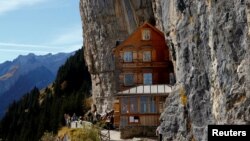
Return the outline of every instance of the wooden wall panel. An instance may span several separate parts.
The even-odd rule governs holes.
[[[146,72],[153,72],[153,84],[169,84],[169,77],[168,77],[170,72],[173,72],[173,68],[169,64],[170,60],[169,59],[169,50],[167,46],[165,41],[164,34],[154,27],[146,23],[144,25],[140,27],[121,44],[114,49],[114,53],[116,64],[116,70],[120,70],[123,73],[134,73],[135,77],[135,85],[131,87],[135,87],[134,86],[143,84],[143,73]],[[123,55],[125,51],[133,51],[133,62],[129,63],[127,62],[123,62]],[[141,34],[144,29],[149,29],[151,33],[151,39],[149,40],[142,40],[142,34]],[[143,62],[143,51],[147,51],[151,51],[151,62]],[[121,87],[117,89],[120,90],[128,89],[129,87],[125,87],[121,84],[120,85]],[[125,79],[122,77],[118,78],[121,79]],[[120,81],[120,83],[121,83],[125,82],[124,81]]]
[[[159,122],[159,115],[141,115],[140,118],[140,125],[147,126],[157,126]]]

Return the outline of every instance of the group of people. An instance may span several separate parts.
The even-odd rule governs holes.
[[[73,126],[72,128],[79,128],[78,124],[81,124],[82,121],[87,121],[93,123],[91,124],[95,124],[99,122],[105,123],[105,124],[104,128],[109,129],[114,129],[114,110],[104,113],[106,114],[100,115],[101,114],[97,113],[97,110],[96,105],[92,105],[91,110],[90,110],[82,117],[77,117],[75,113],[71,116],[69,114],[65,113],[64,115],[65,125],[70,128]]]
[[[98,122],[103,121],[105,122],[105,124],[104,128],[110,129],[114,129],[114,110],[108,111],[107,111],[103,114],[102,115],[98,113],[97,114],[97,110],[96,105],[93,104],[91,108],[91,110],[90,110],[85,114],[85,118],[84,119],[95,124]]]
[[[95,105],[87,114],[86,112],[84,119],[81,118],[83,117],[77,117],[75,113],[72,116],[72,117],[68,114],[65,113],[64,116],[66,126],[70,128],[71,126],[71,122],[77,121],[81,121],[85,120],[93,123],[94,124],[98,122],[99,121],[105,121],[105,125],[104,128],[110,129],[114,129],[114,111],[107,112],[103,115],[98,114],[96,110],[96,109]],[[156,135],[158,136],[158,140],[161,141],[162,141],[162,135],[163,131],[161,125],[159,125],[156,129]]]
[[[80,120],[81,122],[82,118],[81,116],[79,117],[77,117],[75,113],[72,115],[72,118],[69,114],[65,113],[64,116],[65,124],[67,127],[71,127],[71,122],[75,121],[79,121]]]

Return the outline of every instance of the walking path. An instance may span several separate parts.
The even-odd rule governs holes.
[[[116,130],[109,130],[110,132],[110,141],[157,141],[157,139],[143,138],[137,138],[135,137],[131,139],[121,139],[120,135],[120,131]],[[90,128],[92,127],[92,123],[85,121],[73,121],[69,123],[70,128]],[[101,131],[103,134],[107,134],[107,130],[103,130]]]
[[[110,130],[110,141],[157,141],[157,139],[142,138],[138,138],[128,139],[125,140],[120,138],[120,132],[115,130]]]

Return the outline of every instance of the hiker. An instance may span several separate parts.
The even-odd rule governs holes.
[[[92,123],[95,124],[100,120],[101,115],[97,113],[97,112],[96,110],[93,114],[93,119]]]
[[[65,124],[67,127],[67,114],[65,112],[64,116]]]
[[[159,125],[156,130],[156,134],[158,137],[158,141],[162,141],[162,133],[163,133],[161,125]]]
[[[64,116],[65,121],[65,125],[68,127],[70,127],[70,116],[69,115],[65,113]]]
[[[74,113],[72,117],[72,121],[76,121],[77,119],[77,117],[75,113]]]

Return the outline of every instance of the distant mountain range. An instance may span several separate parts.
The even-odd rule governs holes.
[[[59,67],[64,64],[68,57],[75,53],[60,53],[55,55],[49,54],[41,56],[37,56],[34,54],[29,54],[24,56],[22,55],[18,56],[15,60],[11,61],[7,61],[1,64],[0,65],[0,118],[3,116],[9,104],[16,100],[20,99],[25,93],[29,92],[32,88],[36,87],[40,89],[45,87],[54,81],[57,72]]]

